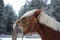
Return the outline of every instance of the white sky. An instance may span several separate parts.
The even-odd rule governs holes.
[[[12,6],[16,13],[17,14],[22,5],[23,6],[24,5],[26,0],[4,0],[4,4],[7,5],[8,4],[12,5]]]
[[[26,0],[4,0],[4,4],[7,5],[8,4],[12,5],[12,6],[18,16],[18,12],[20,8],[24,5]],[[48,0],[47,4],[49,4],[51,0]]]
[[[48,1],[47,4],[50,4],[51,2],[51,0],[46,0]]]

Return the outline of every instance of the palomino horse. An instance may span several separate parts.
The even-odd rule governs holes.
[[[16,25],[20,26],[18,27],[22,29],[22,31],[23,35],[28,34],[37,33],[41,36],[42,40],[60,40],[60,23],[58,22],[54,19],[50,17],[42,11],[39,9],[35,9],[30,11],[29,11],[24,14],[20,19],[21,20],[17,20],[13,26],[13,31],[14,29],[13,33],[14,31],[13,36],[13,40],[17,40],[16,39],[16,31],[15,32],[16,28]],[[15,35],[15,36],[14,37],[14,35]],[[14,38],[15,38],[15,39],[14,39]]]

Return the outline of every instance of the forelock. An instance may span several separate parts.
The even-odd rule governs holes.
[[[20,19],[25,18],[23,17],[28,17],[32,16],[35,12],[36,11],[39,9],[35,9],[30,11],[29,11],[24,14]]]

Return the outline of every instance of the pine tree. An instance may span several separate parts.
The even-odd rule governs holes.
[[[53,17],[58,21],[60,22],[60,1],[58,0],[51,0],[51,4],[49,5],[48,10],[47,10],[49,15]]]
[[[23,6],[19,12],[19,18],[26,12],[30,10],[37,9],[39,9],[43,7],[44,6],[46,6],[44,1],[42,0],[33,0],[29,1],[31,0],[26,0],[26,2],[24,6]],[[46,0],[46,2],[47,2],[47,1]]]
[[[12,27],[14,26],[12,26],[14,22],[17,18],[17,16],[16,16],[14,11],[12,7],[13,6],[7,5],[6,4],[5,11],[6,17],[5,15],[6,19],[5,21],[6,23],[6,30],[7,34],[11,34],[12,30]]]
[[[3,18],[3,14],[5,14],[3,12],[4,4],[3,0],[0,0],[0,34],[2,34],[4,30]]]

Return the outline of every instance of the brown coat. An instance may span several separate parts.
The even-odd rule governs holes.
[[[19,26],[23,28],[22,31],[23,29],[23,33],[24,35],[29,33],[30,34],[36,32],[41,36],[42,40],[60,40],[60,32],[58,31],[56,31],[50,28],[43,24],[41,24],[38,20],[40,19],[37,19],[37,18],[41,12],[41,10],[37,9],[39,10],[36,10],[34,14],[31,16],[27,18],[28,17],[23,17],[23,18],[16,22]],[[24,23],[25,21],[25,25]],[[22,20],[23,20],[23,21],[22,22]]]

